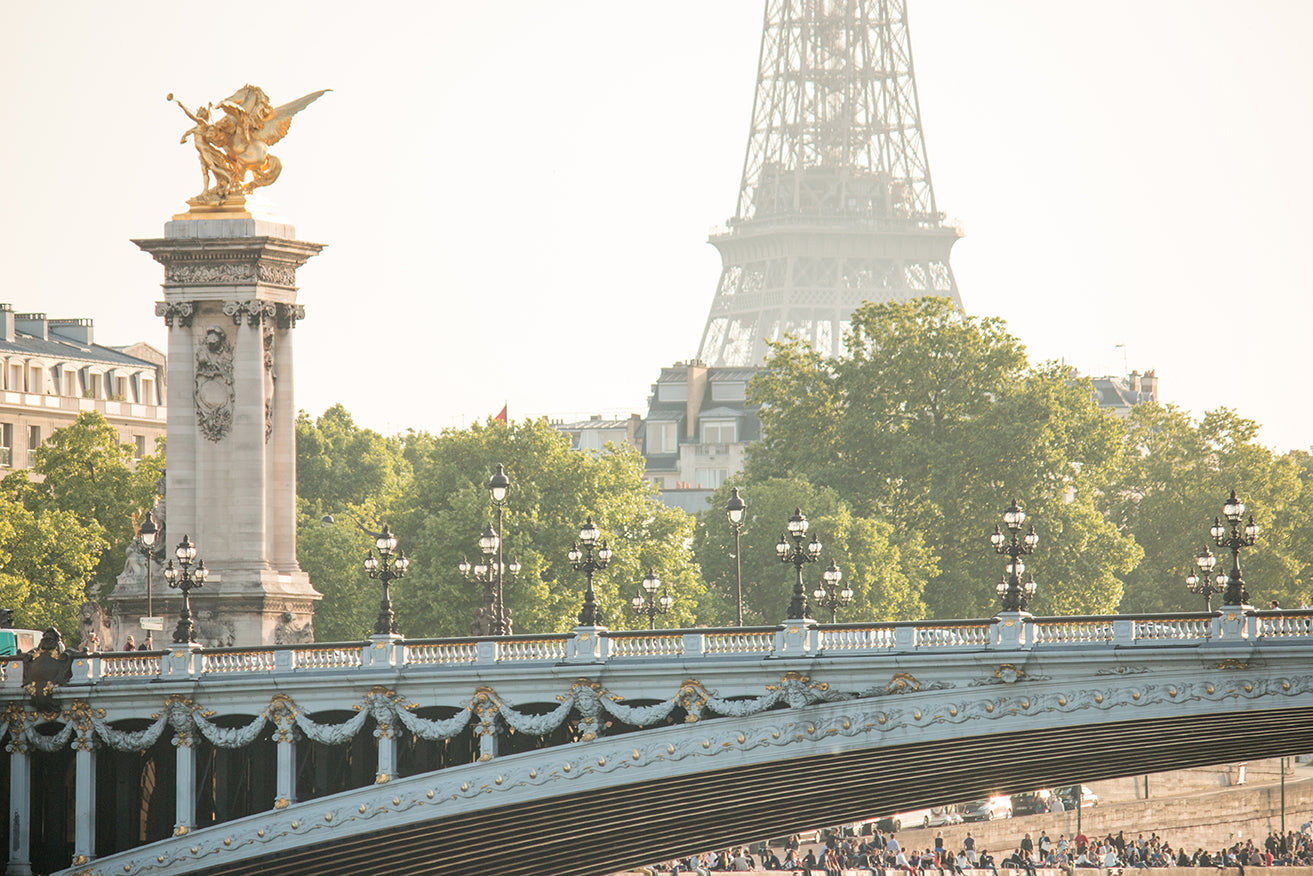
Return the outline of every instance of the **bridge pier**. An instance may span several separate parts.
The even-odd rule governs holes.
[[[10,789],[9,798],[10,820],[9,826],[10,836],[9,860],[4,876],[32,876],[31,860],[31,762],[28,747],[25,741],[13,735],[9,747],[11,752],[10,769]]]

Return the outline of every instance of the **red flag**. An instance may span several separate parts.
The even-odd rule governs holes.
[[[496,416],[494,420],[503,424],[507,424],[508,405],[504,405],[500,412]]]

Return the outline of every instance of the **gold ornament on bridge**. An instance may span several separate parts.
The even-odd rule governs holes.
[[[271,185],[281,173],[282,163],[268,148],[287,135],[293,116],[322,96],[328,89],[312,93],[276,108],[261,88],[247,84],[217,105],[221,115],[216,117],[214,103],[199,107],[193,112],[170,94],[165,99],[176,102],[194,125],[181,136],[180,143],[185,143],[190,137],[197,151],[203,176],[203,190],[188,202],[194,207],[213,209],[226,202],[244,204],[244,196],[263,186]]]

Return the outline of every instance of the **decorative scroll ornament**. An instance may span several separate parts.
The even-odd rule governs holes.
[[[217,325],[208,327],[196,354],[194,399],[198,426],[203,436],[209,441],[218,442],[227,435],[232,426],[235,391],[233,376],[234,357],[232,344],[223,328]]]
[[[175,324],[182,327],[187,327],[191,325],[194,314],[194,304],[187,302],[176,303],[172,302],[157,302],[155,308],[156,315],[164,317],[165,325],[172,329]]]
[[[280,160],[269,152],[269,148],[287,135],[293,116],[328,91],[324,89],[275,108],[261,88],[248,84],[217,104],[223,117],[213,118],[214,103],[198,108],[193,112],[177,101],[178,105],[194,124],[181,136],[180,143],[185,143],[190,136],[197,151],[203,178],[203,191],[191,201],[203,204],[219,203],[230,197],[251,193],[257,188],[273,184],[283,169]],[[175,100],[171,92],[166,99]]]
[[[272,321],[277,313],[277,306],[272,302],[253,300],[249,301],[225,301],[222,307],[223,313],[232,318],[234,326],[240,326],[244,318],[248,326],[254,326]]]

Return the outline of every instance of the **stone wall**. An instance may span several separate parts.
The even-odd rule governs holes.
[[[1153,797],[1153,781],[1151,777],[1150,800],[1104,803],[1081,810],[1081,830],[1090,837],[1124,832],[1128,838],[1153,831],[1175,848],[1185,847],[1191,854],[1197,848],[1216,849],[1252,838],[1258,843],[1281,827],[1281,793],[1279,784],[1243,786],[1185,797],[1173,796]],[[942,832],[947,848],[958,849],[968,830],[975,837],[977,849],[986,848],[999,857],[1017,847],[1026,832],[1037,838],[1042,830],[1056,840],[1059,835],[1074,836],[1078,830],[1075,811],[927,829],[903,830],[897,835],[905,847],[916,849],[932,847],[935,835]],[[1297,831],[1302,824],[1313,819],[1313,779],[1287,780],[1285,788],[1285,829]],[[1290,868],[1281,868],[1281,873],[1294,874]]]

